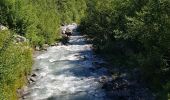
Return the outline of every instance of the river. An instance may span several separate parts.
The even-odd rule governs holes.
[[[110,100],[107,96],[105,92],[106,91],[102,89],[102,85],[99,81],[99,77],[103,76],[104,75],[109,77],[107,68],[101,67],[100,67],[96,69],[96,67],[94,63],[103,63],[104,61],[99,57],[95,55],[92,49],[92,45],[86,42],[86,40],[84,36],[80,35],[80,33],[75,31],[74,31],[72,36],[70,37],[69,44],[67,45],[63,45],[53,46],[48,48],[47,51],[42,52],[38,52],[35,56],[34,61],[35,59],[34,69],[38,75],[36,79],[36,82],[29,85],[27,90],[28,94],[24,97],[25,99],[23,100]],[[76,29],[76,25],[69,25],[71,26],[66,26],[64,27],[69,27],[74,30]]]

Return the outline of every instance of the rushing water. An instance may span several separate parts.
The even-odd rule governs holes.
[[[91,48],[93,46],[90,44],[86,43],[86,39],[77,32],[74,32],[69,41],[69,45],[64,45],[49,47],[46,52],[42,52],[35,57],[35,60],[34,69],[38,69],[36,73],[38,74],[37,81],[29,86],[27,92],[29,93],[25,96],[25,100],[109,100],[106,95],[105,91],[102,89],[102,85],[98,82],[99,77],[103,75],[107,75],[107,69],[101,67],[96,70],[91,70],[95,67],[93,63],[100,62],[104,62],[100,58],[95,56]],[[71,26],[64,26],[73,29],[77,27],[74,25],[69,25]]]

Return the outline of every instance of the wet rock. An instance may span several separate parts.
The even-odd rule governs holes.
[[[31,82],[35,82],[36,80],[36,78],[32,77],[30,79]]]
[[[101,83],[105,83],[109,81],[108,77],[106,76],[103,76],[99,77],[99,82]]]
[[[70,37],[72,35],[72,31],[67,31],[69,32],[66,31],[65,33],[67,37]]]
[[[73,56],[79,57],[81,55],[77,54]]]
[[[22,94],[22,99],[20,100],[26,99],[27,99],[27,98],[30,94],[30,92],[24,92],[23,96]]]
[[[41,68],[34,68],[36,69],[32,70],[36,72],[41,70]]]
[[[62,41],[61,41],[65,46],[68,42],[69,44],[69,38],[68,37],[64,35],[63,37],[62,35]]]
[[[116,79],[118,80],[113,81],[113,90],[118,89],[123,89],[128,87],[129,86],[129,82],[125,80],[120,79]]]
[[[113,80],[115,80],[119,77],[118,74],[113,74],[112,77]]]
[[[77,56],[79,59],[83,60],[87,60],[87,57],[85,56],[79,56],[81,55]]]
[[[64,36],[68,37],[72,35],[73,31],[74,30],[69,27],[70,26],[65,27],[67,26],[63,26],[61,29],[61,34]]]
[[[35,77],[39,75],[38,74],[34,72],[35,73],[32,73],[31,77]]]

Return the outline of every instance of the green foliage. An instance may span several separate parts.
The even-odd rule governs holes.
[[[13,30],[17,33],[21,35],[25,36],[29,39],[32,46],[39,45],[46,43],[50,44],[55,42],[55,40],[60,38],[59,30],[61,22],[62,23],[80,22],[80,19],[84,17],[85,15],[86,6],[86,2],[83,0],[48,0],[50,1],[44,0],[1,0],[0,3],[0,23],[4,25],[9,26],[9,28]]]
[[[79,23],[81,19],[81,18],[85,17],[87,7],[86,5],[86,1],[84,0],[56,0],[56,3],[57,7],[56,7],[59,13],[61,18],[61,22],[64,23],[77,22]]]
[[[167,99],[168,95],[168,91],[170,93],[169,83],[170,81],[169,75],[170,73],[170,31],[170,0],[89,0],[88,5],[88,12],[87,17],[82,20],[80,30],[85,33],[91,38],[95,48],[99,52],[111,56],[116,63],[121,66],[137,66],[141,69],[143,74],[143,78],[148,85],[156,92],[158,99]]]
[[[26,77],[31,70],[32,64],[32,50],[29,46],[28,43],[24,43],[14,44],[13,42],[12,35],[7,31],[1,31],[0,34],[1,34],[0,41],[1,39],[0,44],[2,44],[0,47],[0,100],[16,100],[17,98],[16,91],[17,89],[22,87],[26,82]]]

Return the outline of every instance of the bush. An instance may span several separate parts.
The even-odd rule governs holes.
[[[11,99],[13,100],[17,99],[16,91],[17,89],[22,87],[27,82],[26,77],[31,70],[32,63],[32,50],[27,43],[24,43],[14,44],[11,35],[9,35],[8,36],[9,32],[0,32],[1,36],[4,35],[8,35],[3,37],[7,37],[6,38],[0,37],[0,43],[3,44],[0,48],[0,91],[1,95],[0,96],[0,100],[7,100]],[[9,41],[4,41],[7,40]],[[6,43],[7,42],[9,43]]]

